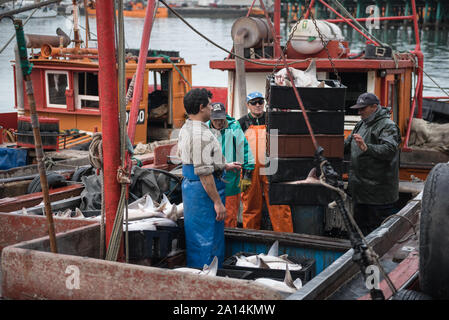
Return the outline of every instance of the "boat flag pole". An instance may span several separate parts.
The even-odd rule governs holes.
[[[47,218],[47,223],[50,241],[50,248],[52,253],[57,253],[57,249],[54,224],[49,195],[47,178],[44,160],[44,154],[42,146],[42,141],[40,133],[38,116],[37,115],[31,76],[32,64],[29,63],[27,56],[27,52],[24,32],[22,22],[21,20],[13,20],[16,32],[17,44],[19,52],[21,68],[25,83],[26,91],[30,112],[31,122],[35,144],[35,149],[39,174],[44,204],[45,213]]]

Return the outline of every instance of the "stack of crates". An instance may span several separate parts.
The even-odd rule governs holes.
[[[39,129],[41,137],[42,144],[43,150],[59,150],[59,119],[53,118],[39,117]],[[18,119],[17,142],[17,146],[28,148],[35,148],[35,144],[31,119],[29,116],[19,116]]]
[[[269,105],[267,109],[267,154],[270,167],[276,168],[275,161],[278,169],[268,176],[270,204],[307,205],[314,205],[328,203],[332,196],[331,192],[322,186],[310,185],[306,186],[288,183],[294,181],[305,179],[312,168],[316,166],[314,161],[315,149],[300,107],[292,87],[280,86],[276,85],[273,78],[267,78],[267,99]],[[344,152],[344,116],[346,87],[335,80],[323,80],[329,87],[320,88],[314,87],[296,87],[305,108],[318,145],[324,148],[323,156],[327,158],[338,173],[342,175]],[[278,150],[273,145],[270,151],[270,139],[277,142]],[[321,172],[317,172],[318,177]]]

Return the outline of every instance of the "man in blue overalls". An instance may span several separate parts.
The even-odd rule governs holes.
[[[206,264],[210,264],[214,257],[217,256],[219,268],[224,260],[224,220],[226,216],[225,199],[225,184],[222,179],[225,170],[241,170],[241,164],[236,162],[227,164],[221,150],[220,144],[205,122],[210,119],[211,109],[211,92],[205,89],[193,89],[184,96],[184,107],[189,117],[181,129],[178,138],[178,153],[183,165],[183,175],[182,190],[184,213],[184,222],[186,242],[187,266],[201,268]]]

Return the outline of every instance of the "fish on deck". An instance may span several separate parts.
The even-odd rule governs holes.
[[[271,288],[281,292],[288,293],[293,293],[300,289],[302,286],[302,282],[300,278],[298,278],[293,281],[291,274],[289,270],[288,264],[286,264],[286,271],[284,281],[278,281],[273,279],[267,278],[259,278],[253,281],[255,281],[255,282]]]
[[[289,269],[293,271],[298,271],[302,269],[302,266],[293,262],[289,260],[286,254],[279,256],[279,242],[275,241],[269,250],[267,254],[263,254],[263,253],[246,257],[242,255],[240,256],[236,256],[236,266],[255,268],[273,269],[280,270],[285,270],[288,264]]]
[[[217,259],[216,255],[209,266],[205,264],[202,270],[191,268],[184,267],[178,268],[173,269],[173,270],[183,272],[199,275],[204,276],[215,276],[217,275],[218,265],[218,257]]]

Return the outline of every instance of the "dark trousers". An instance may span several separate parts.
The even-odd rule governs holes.
[[[394,203],[381,205],[362,204],[358,203],[354,203],[354,218],[356,222],[363,234],[365,236],[375,229],[389,216],[395,213]]]

